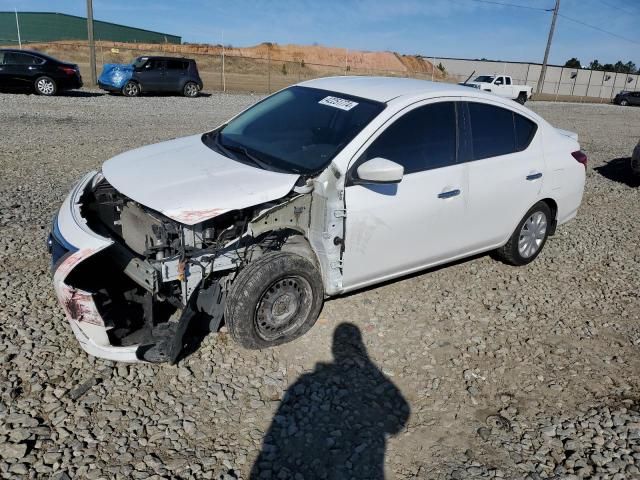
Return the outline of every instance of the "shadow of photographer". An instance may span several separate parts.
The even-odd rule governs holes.
[[[407,422],[411,409],[398,389],[369,358],[359,329],[351,323],[342,323],[335,329],[332,348],[334,359],[333,363],[318,363],[313,372],[301,376],[286,392],[270,427],[263,440],[262,449],[251,471],[251,480],[272,478],[283,479],[384,479],[384,458],[388,436],[399,433]]]

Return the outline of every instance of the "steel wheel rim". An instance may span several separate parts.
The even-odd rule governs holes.
[[[125,86],[125,91],[127,95],[131,96],[137,94],[137,87],[135,84],[131,83],[130,83]]]
[[[47,79],[42,79],[38,80],[38,89],[42,94],[49,95],[53,93],[54,91],[54,85],[52,81]]]
[[[310,283],[303,277],[296,275],[282,278],[275,281],[264,291],[256,307],[255,318],[255,326],[258,334],[264,341],[273,341],[300,327],[305,321],[311,311],[312,303],[312,289]]]
[[[546,236],[547,226],[547,219],[545,213],[538,211],[530,215],[524,223],[520,231],[518,242],[518,251],[522,258],[529,258],[536,254],[539,251]]]
[[[196,95],[198,90],[195,84],[187,84],[185,88],[185,89],[187,96],[188,96],[192,97]]]

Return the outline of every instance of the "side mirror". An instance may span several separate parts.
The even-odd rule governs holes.
[[[380,157],[376,157],[361,164],[357,169],[357,176],[361,183],[384,184],[398,183],[402,180],[404,172],[404,167],[392,161]]]

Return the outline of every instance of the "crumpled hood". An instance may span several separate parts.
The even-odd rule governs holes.
[[[293,188],[300,175],[274,172],[244,164],[219,154],[202,143],[201,135],[194,135],[143,147],[120,154],[104,163],[102,171],[107,181],[121,193],[147,207],[157,211],[174,220],[187,225],[193,225],[231,210],[245,208],[283,197]]]

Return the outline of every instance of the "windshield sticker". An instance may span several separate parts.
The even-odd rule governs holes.
[[[318,103],[336,108],[343,110],[348,111],[358,105],[358,102],[353,101],[332,96],[328,96],[318,102]]]

